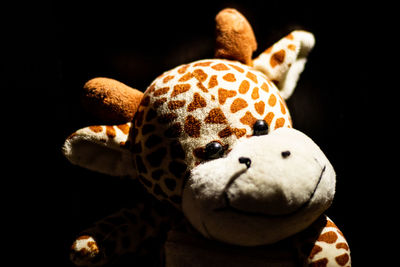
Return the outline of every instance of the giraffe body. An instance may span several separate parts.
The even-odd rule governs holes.
[[[251,53],[256,47],[248,24],[238,36],[228,24],[233,20],[246,20],[230,9],[218,14],[217,25],[220,35],[217,54],[226,58],[200,60],[173,68],[157,77],[143,93],[110,79],[101,78],[93,79],[85,86],[87,101],[96,114],[103,114],[102,107],[106,106],[107,112],[120,109],[123,115],[107,114],[105,120],[116,118],[116,124],[91,126],[78,130],[67,138],[63,148],[64,155],[74,164],[115,176],[128,176],[137,179],[148,195],[131,210],[123,210],[100,221],[82,233],[73,244],[71,258],[77,265],[100,265],[117,259],[119,255],[130,253],[136,256],[151,251],[156,254],[161,250],[169,229],[176,229],[237,246],[272,246],[283,243],[285,251],[297,251],[295,262],[310,266],[350,266],[349,248],[339,229],[322,214],[331,204],[335,190],[335,172],[325,155],[309,137],[294,129],[285,101],[292,93],[299,75],[303,69],[308,52],[315,43],[312,34],[301,31],[291,33],[272,46],[251,62]],[[239,46],[223,46],[228,37],[240,43],[241,38],[250,43]],[[98,104],[105,94],[111,102]],[[121,100],[116,108],[112,107],[116,99]],[[128,103],[124,103],[123,95],[127,95]],[[121,92],[114,94],[122,86]]]

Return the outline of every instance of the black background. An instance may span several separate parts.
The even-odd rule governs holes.
[[[396,200],[387,189],[396,187],[396,175],[390,171],[390,159],[396,159],[396,148],[390,134],[397,124],[389,102],[398,86],[394,83],[387,87],[382,84],[391,78],[386,70],[397,48],[396,33],[389,30],[395,19],[390,13],[391,7],[364,2],[350,6],[348,2],[324,1],[317,3],[273,1],[232,1],[158,2],[148,1],[140,4],[114,1],[107,3],[95,2],[75,3],[68,1],[60,1],[56,3],[13,7],[14,14],[4,25],[8,47],[3,52],[6,64],[3,105],[14,104],[4,113],[20,135],[13,136],[3,127],[4,145],[11,149],[5,165],[12,168],[12,180],[16,188],[11,213],[23,218],[10,221],[31,245],[18,246],[17,262],[26,259],[19,251],[34,252],[29,262],[69,267],[68,250],[75,235],[96,220],[132,204],[135,197],[132,181],[117,179],[91,172],[70,164],[61,156],[61,147],[65,138],[76,129],[98,123],[80,107],[79,91],[87,80],[100,76],[114,78],[142,91],[161,73],[178,65],[200,59],[213,57],[214,33],[214,16],[224,7],[234,7],[247,17],[253,27],[258,43],[257,55],[292,30],[305,29],[315,33],[316,44],[296,89],[288,104],[295,127],[313,138],[330,159],[337,173],[337,193],[333,204],[327,213],[344,233],[350,245],[354,266],[363,266],[382,260],[382,250],[386,254],[390,247],[381,238],[392,237]],[[384,256],[390,263],[393,258]],[[390,148],[384,152],[381,147]]]

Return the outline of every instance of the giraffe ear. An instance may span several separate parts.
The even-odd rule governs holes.
[[[219,12],[216,17],[216,42],[215,57],[236,60],[248,65],[252,65],[252,54],[257,48],[257,43],[251,26],[244,16],[236,10],[231,8],[227,8]]]
[[[284,99],[288,99],[292,94],[306,62],[308,54],[313,48],[315,43],[315,39],[312,33],[304,31],[294,31],[261,53],[258,57],[253,60],[253,66],[267,75],[267,77],[273,81],[281,91],[281,94]]]
[[[62,149],[64,156],[73,164],[98,172],[114,176],[123,176],[128,175],[132,176],[136,173],[134,169],[130,151],[126,147],[130,131],[131,123],[121,125],[93,126],[83,128],[70,135],[66,140]]]
[[[83,105],[87,111],[102,121],[107,124],[119,124],[132,121],[133,117],[136,112],[143,97],[143,93],[124,84],[113,79],[99,77],[88,81],[83,87],[82,101]]]

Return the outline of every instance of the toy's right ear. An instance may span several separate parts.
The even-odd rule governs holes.
[[[82,102],[87,110],[107,125],[90,126],[81,129],[70,135],[66,140],[63,146],[62,151],[65,157],[73,164],[95,171],[115,176],[135,176],[136,172],[133,163],[130,152],[127,146],[131,132],[132,121],[143,97],[143,93],[135,89],[129,87],[115,80],[104,78],[95,78],[85,84]]]

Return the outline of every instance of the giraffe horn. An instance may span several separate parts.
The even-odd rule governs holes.
[[[244,16],[236,10],[231,8],[226,8],[219,12],[216,17],[216,41],[215,58],[221,58],[237,60],[245,64],[250,65],[252,64],[252,54],[257,48],[257,43],[251,26]]]
[[[315,43],[315,39],[312,33],[304,31],[294,31],[283,38],[260,54],[258,57],[253,60],[253,67],[266,74],[268,78],[274,82],[280,90],[281,94],[284,99],[288,99],[293,92],[307,59],[308,54],[313,48]]]
[[[143,93],[124,84],[113,79],[99,77],[90,80],[84,85],[82,98],[82,102],[84,106],[88,111],[90,113],[107,124],[119,124],[132,121],[133,117],[136,112],[143,97]]]

